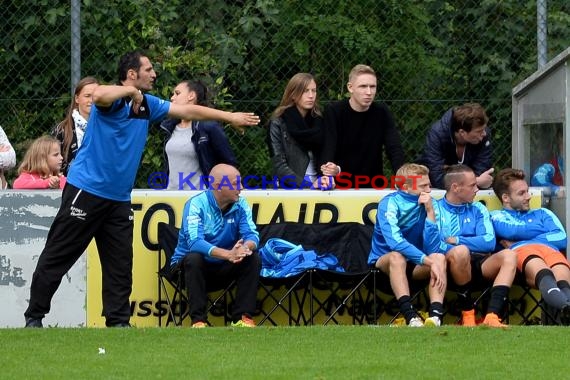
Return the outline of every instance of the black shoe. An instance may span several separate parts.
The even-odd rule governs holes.
[[[43,328],[42,319],[30,318],[26,318],[26,322],[25,327],[28,328]]]
[[[111,324],[106,327],[121,328],[128,328],[133,327],[127,322],[120,322],[122,323]]]
[[[570,305],[564,305],[560,312],[560,323],[565,326],[569,326],[570,324]]]

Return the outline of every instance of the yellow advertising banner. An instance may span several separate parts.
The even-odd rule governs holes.
[[[159,222],[166,222],[180,227],[184,203],[197,191],[171,191],[135,190],[132,194],[132,205],[134,213],[134,231],[133,290],[131,296],[131,323],[137,327],[158,326],[159,317],[165,317],[167,313],[166,300],[159,301],[159,290],[157,273],[159,266],[157,235],[157,226]],[[252,208],[254,220],[257,224],[275,223],[288,221],[305,223],[354,222],[373,224],[375,220],[377,205],[380,199],[391,192],[390,190],[341,190],[331,191],[297,190],[244,190],[242,193]],[[101,297],[101,268],[95,244],[93,243],[88,247],[87,270],[87,327],[103,327],[106,323],[101,315],[102,306]],[[476,199],[486,204],[489,209],[497,209],[501,204],[492,191],[480,191]],[[540,207],[540,192],[532,190],[531,208]],[[444,195],[444,191],[434,190],[432,194],[436,199]]]

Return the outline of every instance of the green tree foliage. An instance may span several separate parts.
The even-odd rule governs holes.
[[[105,83],[117,82],[116,68],[118,57],[126,51],[138,48],[147,51],[159,76],[154,93],[168,99],[177,82],[184,79],[201,78],[214,90],[215,107],[228,110],[253,111],[262,116],[262,127],[249,128],[245,136],[225,127],[244,174],[270,174],[271,170],[265,141],[267,120],[279,101],[288,79],[297,72],[311,72],[317,77],[321,105],[346,96],[347,75],[351,67],[359,63],[369,64],[377,71],[379,82],[378,97],[390,106],[400,128],[408,159],[414,159],[421,150],[426,129],[450,107],[468,101],[479,101],[489,110],[496,148],[495,159],[502,166],[510,165],[511,125],[511,88],[536,70],[536,1],[494,0],[473,1],[467,0],[366,0],[356,1],[320,0],[302,2],[294,0],[201,0],[197,1],[173,0],[109,0],[104,3],[82,0],[81,7],[82,76],[93,75]],[[0,66],[5,74],[0,77],[0,121],[21,157],[29,141],[47,132],[63,118],[70,96],[70,0],[40,0],[33,2],[8,0],[0,8],[3,32],[0,38]],[[570,39],[570,3],[563,0],[549,0],[548,5],[549,59],[566,48]],[[150,133],[136,187],[145,187],[148,174],[163,167],[162,135],[155,128]]]
[[[536,0],[519,1],[488,0],[477,2],[432,0],[427,3],[428,12],[434,16],[430,25],[436,39],[442,43],[434,53],[445,63],[445,75],[432,88],[442,100],[442,105],[446,108],[459,103],[473,101],[481,103],[487,110],[495,144],[495,161],[498,169],[511,166],[510,150],[512,133],[511,112],[511,89],[536,70],[536,28]],[[559,28],[563,23],[553,20],[564,20],[569,26],[570,7],[567,2],[548,1],[549,25],[557,25],[549,36],[550,58],[567,48],[570,35],[567,28],[564,32]]]

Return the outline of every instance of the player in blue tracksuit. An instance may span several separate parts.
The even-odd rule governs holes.
[[[489,213],[486,207],[479,202],[473,202],[478,190],[476,176],[472,169],[465,165],[454,165],[448,168],[444,176],[445,196],[436,202],[434,207],[439,233],[440,240],[439,251],[445,253],[448,269],[457,291],[457,303],[462,312],[462,325],[467,326],[476,326],[474,305],[471,296],[471,283],[482,279],[494,282],[491,291],[491,298],[483,324],[494,327],[504,327],[498,316],[502,313],[508,293],[516,272],[516,254],[508,249],[491,255],[495,248],[495,236]]]
[[[429,177],[429,171],[425,166],[416,164],[404,164],[397,172],[397,176],[405,177],[405,182],[399,190],[385,197],[379,202],[368,263],[378,268],[389,276],[392,289],[408,325],[416,327],[424,324],[411,304],[408,276],[416,280],[430,278],[429,291],[430,300],[429,317],[425,321],[426,325],[440,325],[443,312],[443,302],[446,286],[445,257],[436,251],[438,236],[434,218]]]
[[[502,246],[509,247],[517,253],[517,269],[524,275],[529,286],[539,289],[545,302],[556,309],[561,310],[561,323],[570,325],[570,264],[560,250],[565,250],[567,245],[567,236],[563,226],[557,217],[549,210],[542,208],[530,210],[530,196],[525,178],[525,173],[521,170],[508,168],[500,171],[497,175],[493,187],[496,194],[502,202],[503,210],[492,211],[492,222],[499,242]]]
[[[206,260],[213,263],[221,263],[226,260],[212,255],[213,250],[217,247],[229,249],[240,239],[253,242],[256,246],[259,241],[259,236],[252,218],[251,210],[245,199],[241,197],[227,210],[223,213],[218,205],[213,191],[205,191],[188,199],[184,207],[181,230],[177,246],[172,258],[171,265],[175,265],[185,257],[189,251],[203,255]]]
[[[248,327],[256,326],[251,318],[255,310],[257,289],[261,263],[259,255],[256,249],[259,243],[259,236],[252,218],[251,210],[245,199],[239,196],[241,189],[239,173],[235,167],[225,164],[217,164],[209,174],[213,178],[211,189],[194,196],[187,201],[184,208],[178,243],[172,258],[171,266],[182,265],[188,290],[190,315],[193,327],[205,327],[207,323],[207,283],[236,280],[237,291],[232,310],[233,325]]]
[[[49,311],[52,298],[65,274],[83,253],[93,238],[96,242],[102,270],[102,288],[103,314],[109,327],[130,327],[131,309],[129,299],[132,287],[133,242],[133,217],[130,200],[131,194],[151,123],[160,121],[168,116],[187,119],[219,119],[238,125],[255,125],[259,120],[254,114],[231,113],[195,105],[177,105],[145,93],[152,90],[156,74],[148,57],[140,51],[133,51],[123,55],[119,62],[119,86],[99,85],[93,93],[93,105],[83,143],[69,171],[67,182],[62,194],[61,206],[50,228],[45,247],[41,254],[32,278],[29,306],[25,312],[26,327],[42,327],[42,320]]]

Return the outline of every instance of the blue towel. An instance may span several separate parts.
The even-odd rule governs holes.
[[[283,239],[277,238],[272,238],[259,250],[262,262],[261,277],[275,277],[280,278],[293,276],[302,272],[308,269],[316,269],[331,270],[339,272],[344,272],[344,268],[339,263],[337,258],[334,254],[328,253],[319,255],[313,250],[306,250],[300,245],[296,245]]]

